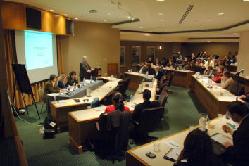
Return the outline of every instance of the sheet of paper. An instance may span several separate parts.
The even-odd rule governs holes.
[[[213,140],[217,142],[222,144],[223,145],[226,143],[232,143],[232,139],[229,137],[225,135],[220,133],[217,133],[212,136],[211,137]]]
[[[168,158],[173,158],[171,159],[177,160],[180,154],[180,149],[178,148],[174,148],[172,149],[171,149],[169,153],[167,155]]]
[[[165,143],[168,147],[173,148],[180,148],[180,145],[174,141],[170,140],[172,141],[166,141]]]

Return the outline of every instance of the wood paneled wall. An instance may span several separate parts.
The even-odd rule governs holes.
[[[196,54],[197,54],[202,51],[207,51],[208,54],[212,56],[213,54],[218,55],[222,57],[223,57],[229,54],[229,51],[231,54],[235,54],[238,53],[239,47],[239,42],[214,42],[210,43],[182,43],[182,54],[186,56],[191,56],[191,54],[192,52]]]
[[[132,46],[140,46],[141,48],[141,55],[140,62],[144,62],[146,60],[147,52],[147,47],[152,46],[156,47],[156,56],[154,56],[160,60],[164,57],[168,57],[173,55],[172,54],[176,52],[181,51],[181,43],[167,42],[168,43],[156,42],[149,42],[131,41],[121,41],[120,44],[120,46],[125,46],[125,65],[120,67],[120,72],[122,73],[132,68]],[[162,46],[160,50],[159,47],[159,46]]]
[[[238,52],[239,47],[239,43],[234,42],[228,43],[191,43],[171,42],[154,42],[134,41],[121,41],[119,46],[125,46],[125,65],[121,66],[120,69],[121,73],[122,73],[132,68],[132,49],[131,51],[132,46],[140,46],[141,48],[141,61],[142,63],[145,59],[146,61],[147,49],[145,49],[149,46],[155,46],[156,48],[156,57],[160,60],[164,57],[168,57],[179,51],[185,56],[191,56],[192,51],[193,52],[197,54],[201,51],[206,51],[211,55],[216,54],[222,56],[228,55],[229,52],[233,53]],[[159,46],[162,46],[162,49],[159,49]]]
[[[3,28],[5,29],[20,30],[24,30],[29,29],[26,25],[26,5],[20,3],[8,2],[3,2],[3,4],[1,7],[1,18],[3,21]],[[64,16],[55,14],[50,12],[41,10],[42,12],[42,26],[41,31],[44,32],[50,32],[61,35],[65,35],[66,33],[66,19]]]

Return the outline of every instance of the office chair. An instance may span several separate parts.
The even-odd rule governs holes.
[[[131,121],[131,115],[129,112],[125,111],[120,111],[118,110],[108,114],[101,114],[99,118],[99,125],[98,138],[96,142],[95,140],[95,153],[99,156],[104,159],[112,160],[113,162],[116,160],[123,160],[125,156],[125,152],[127,149],[128,141],[129,137],[128,128]]]
[[[152,108],[144,109],[141,113],[140,119],[138,121],[137,125],[135,126],[135,130],[136,136],[135,141],[142,142],[149,142],[157,139],[157,137],[149,136],[149,134],[148,133],[155,130],[159,125],[163,116],[164,111],[164,107],[156,107]]]

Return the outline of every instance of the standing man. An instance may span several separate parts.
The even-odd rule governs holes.
[[[80,64],[80,81],[83,81],[84,78],[89,79],[90,79],[91,75],[93,77],[96,77],[98,73],[98,70],[93,68],[91,68],[91,67],[88,63],[86,59],[86,56],[83,56],[82,58],[82,62]]]

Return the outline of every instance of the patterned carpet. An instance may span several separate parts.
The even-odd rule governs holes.
[[[26,121],[16,118],[16,123],[21,137],[24,143],[24,146],[28,160],[29,166],[80,166],[78,165],[90,166],[125,165],[125,160],[120,162],[116,161],[113,165],[112,161],[102,160],[96,156],[93,152],[85,152],[80,155],[70,149],[69,145],[69,141],[68,132],[63,132],[56,135],[55,139],[50,139],[44,140],[41,135],[39,130],[42,126],[39,124],[43,121],[46,114],[44,113],[41,115],[43,119],[39,121],[33,106],[28,107],[30,111],[29,115],[20,116]],[[165,113],[164,121],[160,128],[156,131],[150,133],[150,135],[159,137],[160,138],[180,131],[193,125],[198,123],[199,112],[203,112],[203,109],[192,95],[187,89],[176,87],[172,87],[170,90],[174,92],[169,96],[168,102],[166,105],[167,111],[169,113]],[[41,109],[41,104],[37,106]],[[137,146],[133,144],[132,146]]]

